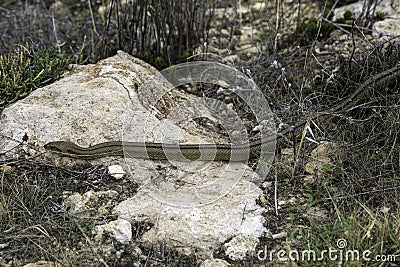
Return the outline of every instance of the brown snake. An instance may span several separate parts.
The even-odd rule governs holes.
[[[143,143],[137,142],[130,142],[114,141],[101,143],[85,148],[68,141],[57,141],[48,143],[44,146],[46,149],[64,156],[86,159],[91,159],[109,156],[125,156],[141,158],[158,159],[188,160],[244,161],[258,156],[263,146],[275,141],[295,129],[305,125],[307,121],[343,110],[344,111],[351,107],[363,96],[367,93],[372,86],[395,78],[400,72],[400,62],[395,67],[372,76],[364,82],[346,99],[337,105],[323,112],[320,112],[308,119],[301,120],[294,125],[278,133],[278,136],[271,136],[256,140],[246,144],[235,145],[231,144],[168,144],[147,142]]]
[[[109,156],[125,156],[138,158],[159,159],[166,159],[182,161],[187,160],[199,160],[208,161],[212,160],[219,161],[245,161],[260,154],[263,145],[276,140],[275,136],[268,138],[255,140],[249,144],[245,143],[240,145],[226,144],[170,144],[147,142],[131,142],[113,141],[101,143],[88,147],[81,147],[71,142],[63,141],[58,141],[47,143],[45,148],[56,153],[66,156],[85,159],[91,159]]]

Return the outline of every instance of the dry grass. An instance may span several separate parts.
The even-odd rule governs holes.
[[[287,164],[276,158],[274,171],[279,183],[278,200],[286,200],[278,216],[272,212],[267,215],[269,228],[287,232],[288,236],[284,241],[263,240],[264,244],[258,248],[282,249],[288,253],[292,250],[302,251],[312,249],[319,253],[328,248],[337,249],[337,240],[345,238],[347,245],[344,250],[371,251],[371,258],[380,255],[391,257],[386,262],[358,260],[341,262],[341,266],[378,266],[394,264],[399,261],[400,233],[399,215],[400,163],[399,128],[400,114],[398,85],[398,76],[383,83],[376,83],[363,98],[354,103],[352,108],[336,112],[330,116],[310,121],[310,131],[304,132],[305,128],[297,129],[292,136],[278,144],[278,156],[281,149],[289,148],[293,150],[293,159],[289,169]],[[253,67],[252,72],[258,84],[265,84],[264,91],[270,101],[278,122],[294,125],[296,121],[311,117],[315,114],[339,103],[355,90],[364,81],[375,74],[394,67],[400,61],[400,46],[394,42],[383,42],[359,53],[353,53],[347,58],[333,60],[334,54],[321,56],[307,55],[313,51],[312,47],[300,48],[297,54],[281,53],[262,55]],[[339,148],[331,157],[334,163],[324,167],[322,171],[314,174],[313,181],[305,185],[302,181],[305,176],[304,165],[308,160],[311,150],[316,147],[316,142],[331,141],[339,144]],[[290,266],[314,266],[315,262],[304,261],[286,262]],[[330,266],[339,262],[326,259],[318,262],[318,266]],[[267,188],[265,194],[267,199],[273,196],[272,188]],[[329,40],[314,43],[320,47],[325,43],[330,44]],[[360,43],[354,42],[354,51]],[[309,139],[304,141],[304,133]],[[269,200],[267,206],[273,205]]]
[[[138,186],[128,180],[114,180],[102,166],[91,166],[79,165],[69,169],[62,168],[23,159],[1,163],[0,175],[0,266],[20,266],[38,260],[45,260],[57,263],[61,266],[132,266],[136,264],[177,265],[175,264],[191,265],[197,260],[193,257],[187,257],[176,252],[165,249],[162,245],[156,247],[140,242],[140,236],[150,228],[144,223],[132,225],[134,235],[132,243],[125,245],[113,244],[112,240],[100,243],[93,240],[93,230],[96,225],[101,225],[115,219],[113,215],[96,215],[96,211],[103,203],[98,203],[93,208],[93,214],[79,215],[69,211],[69,207],[64,205],[65,198],[75,192],[83,194],[89,190],[114,190],[120,193],[116,199],[110,200],[115,203],[134,195]],[[139,251],[148,256],[146,259],[142,257]]]
[[[200,43],[207,42],[208,32],[213,16],[213,12],[205,12],[213,9],[215,2],[210,0],[202,1],[192,1],[182,0],[167,2],[159,0],[149,1],[140,0],[136,1],[106,0],[100,1],[26,1],[21,2],[11,1],[0,7],[0,27],[2,31],[0,54],[10,53],[14,49],[13,45],[28,42],[41,47],[55,47],[74,57],[76,63],[92,63],[115,54],[116,50],[122,50],[145,60],[159,69],[185,60]]]

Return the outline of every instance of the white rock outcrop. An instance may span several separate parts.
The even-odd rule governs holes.
[[[48,142],[58,140],[70,140],[84,146],[106,141],[121,139],[121,131],[127,111],[134,105],[136,113],[146,112],[145,108],[141,105],[134,90],[156,73],[155,69],[149,65],[120,51],[116,56],[105,59],[94,65],[76,66],[59,81],[34,91],[26,98],[21,100],[5,109],[1,115],[0,124],[0,154],[11,151],[7,154],[14,154],[13,148],[19,145],[22,140],[27,140],[28,147],[43,151],[43,145]]]
[[[104,233],[108,233],[109,234],[116,240],[120,243],[123,244],[128,244],[132,239],[132,228],[131,224],[127,221],[122,219],[116,219],[118,220],[112,221],[104,225],[97,226],[94,231],[95,231],[96,235],[95,239],[100,240],[103,238]]]
[[[397,37],[400,33],[400,0],[382,0],[372,4],[370,8],[370,12],[374,11],[374,14],[383,13],[385,17],[382,21],[375,22],[372,28],[374,37]],[[334,16],[333,21],[343,17],[344,14],[347,10],[352,12],[353,16],[357,19],[360,15],[365,13],[367,8],[366,1],[360,1],[355,3],[340,7],[334,10]]]
[[[252,171],[249,168],[243,176],[243,180],[238,183],[234,189],[211,204],[207,205],[189,208],[183,208],[171,206],[161,203],[151,195],[143,191],[139,192],[136,196],[120,203],[114,210],[118,217],[132,222],[136,221],[149,223],[154,225],[151,229],[144,234],[142,240],[152,243],[161,243],[165,242],[167,247],[173,247],[188,255],[194,253],[204,258],[211,258],[214,250],[218,248],[226,241],[238,235],[243,236],[248,236],[248,239],[243,239],[229,246],[230,254],[235,254],[235,257],[240,258],[234,253],[237,251],[243,252],[243,247],[249,248],[244,254],[253,252],[248,244],[250,239],[252,240],[251,246],[254,250],[258,239],[262,236],[266,230],[263,224],[265,221],[262,215],[266,210],[257,205],[255,201],[262,192],[258,187],[248,181]]]
[[[48,142],[58,140],[70,140],[82,146],[86,146],[102,142],[123,139],[125,128],[129,127],[130,136],[140,138],[136,141],[181,142],[195,143],[206,140],[220,142],[220,134],[204,129],[185,117],[169,116],[165,119],[161,117],[175,101],[188,100],[200,103],[200,99],[177,90],[165,94],[160,106],[144,105],[152,98],[146,94],[154,88],[142,86],[158,72],[149,65],[120,51],[117,55],[103,60],[94,65],[76,66],[60,80],[55,83],[36,90],[30,95],[5,109],[0,117],[0,152],[9,157],[17,156],[21,151],[36,156],[44,151],[46,156],[36,157],[40,160],[50,160],[59,164],[76,163],[76,159],[63,158],[45,151],[42,145]],[[154,226],[142,237],[144,241],[154,243],[160,242],[169,247],[178,248],[187,253],[195,252],[205,258],[211,257],[214,250],[220,248],[224,242],[238,235],[248,235],[257,240],[265,231],[262,213],[265,209],[255,204],[262,191],[251,182],[258,177],[246,164],[214,162],[202,163],[195,162],[173,163],[140,159],[132,159],[114,158],[112,164],[117,164],[128,170],[126,179],[134,179],[140,186],[137,195],[120,203],[114,207],[114,213],[118,215],[117,225],[108,232],[121,243],[130,242],[131,236],[127,225],[136,221],[148,222]],[[68,207],[77,214],[86,214],[87,204],[96,196],[96,192],[88,192],[83,194],[73,193],[65,199]],[[199,113],[199,109],[194,109],[179,103],[181,109]],[[92,160],[92,164],[102,162],[110,165],[110,159]],[[201,115],[213,121],[212,114],[202,113]],[[188,127],[183,130],[178,122],[182,122]],[[106,229],[110,225],[99,228]]]

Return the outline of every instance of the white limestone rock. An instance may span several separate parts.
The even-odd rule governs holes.
[[[204,261],[200,264],[200,267],[229,267],[232,265],[230,264],[224,260],[220,259],[208,259]]]
[[[253,235],[242,235],[244,234],[233,237],[228,243],[224,244],[225,254],[232,260],[243,260],[252,253],[254,253],[257,245],[259,242],[258,243],[258,238]]]
[[[372,25],[373,35],[376,37],[392,37],[399,36],[400,34],[400,15],[398,19],[385,19],[381,21],[375,22],[373,26]]]
[[[126,174],[126,173],[121,165],[110,165],[109,167],[108,165],[108,170],[109,174],[115,178],[116,179],[122,179]]]
[[[90,214],[91,211],[93,211],[93,207],[99,207],[99,209],[103,209],[106,207],[110,207],[112,202],[118,196],[118,192],[113,190],[101,191],[96,191],[90,190],[81,195],[78,193],[74,193],[67,197],[64,201],[64,205],[70,213],[83,216],[86,214]]]
[[[121,203],[115,208],[114,212],[118,217],[132,222],[136,221],[154,224],[152,228],[143,235],[142,240],[153,244],[158,243],[166,244],[167,247],[173,247],[188,255],[194,253],[203,258],[210,258],[215,250],[219,248],[225,241],[239,235],[245,235],[254,240],[258,240],[265,232],[263,213],[265,209],[257,205],[255,201],[262,192],[259,188],[252,183],[249,179],[252,175],[249,168],[239,182],[230,192],[220,198],[216,198],[214,202],[204,206],[183,207],[167,205],[162,203],[156,199],[158,196],[153,192],[140,191],[136,196]],[[190,196],[186,196],[186,199],[179,199],[183,203],[191,203]],[[170,197],[178,197],[175,193],[170,193]],[[197,192],[193,190],[193,196]]]
[[[379,13],[385,13],[385,20],[375,22],[372,28],[374,37],[394,37],[400,35],[400,0],[381,0],[383,1],[378,1],[376,5],[373,9],[376,15],[379,11]],[[366,1],[360,1],[355,3],[340,7],[334,10],[334,21],[342,17],[346,11],[351,11],[354,17],[357,18],[362,14],[365,13],[365,5]]]
[[[109,234],[116,240],[120,243],[123,244],[128,244],[132,239],[132,228],[130,222],[126,220],[122,219],[117,219],[117,220],[109,222],[108,224],[96,226],[95,231],[96,235],[95,240],[100,241],[103,237],[104,233],[108,233]]]
[[[121,131],[127,111],[133,106],[136,113],[141,114],[147,110],[142,106],[135,92],[135,88],[140,86],[157,72],[153,67],[121,51],[117,55],[100,61],[94,65],[76,66],[60,80],[52,84],[35,90],[27,97],[11,105],[2,112],[0,120],[0,154],[8,152],[7,156],[12,156],[16,153],[13,149],[27,136],[27,143],[37,148],[38,152],[44,152],[43,145],[48,142],[58,140],[70,140],[84,146],[106,141],[121,139]]]
[[[365,12],[366,5],[365,7],[365,1],[360,1],[334,9],[334,15],[333,20],[335,20],[339,19],[343,17],[345,12],[347,11],[351,11],[354,17],[357,18],[364,12]],[[390,17],[395,16],[399,14],[400,1],[398,0],[383,0],[377,2],[375,9],[374,8],[375,13],[380,12],[385,13],[387,17],[388,16]]]

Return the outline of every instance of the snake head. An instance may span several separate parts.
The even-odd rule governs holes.
[[[44,148],[47,150],[58,153],[62,153],[65,152],[63,148],[65,143],[65,141],[53,141],[55,142],[50,142],[44,145]]]

